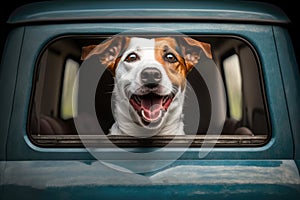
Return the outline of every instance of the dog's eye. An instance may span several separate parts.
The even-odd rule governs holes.
[[[174,54],[170,53],[167,53],[164,58],[165,60],[166,61],[170,63],[174,63],[177,62],[177,59]]]
[[[139,56],[135,53],[130,53],[125,59],[126,62],[133,62],[139,60]]]

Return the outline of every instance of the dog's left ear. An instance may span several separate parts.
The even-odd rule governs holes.
[[[98,55],[100,63],[105,66],[111,71],[114,76],[115,74],[115,69],[117,65],[117,63],[122,52],[122,51],[128,43],[129,39],[127,37],[119,36],[115,36],[97,45],[91,45],[83,47],[82,50],[81,60],[85,60],[89,58],[94,55]]]
[[[203,51],[207,58],[212,59],[211,46],[210,44],[204,42],[198,41],[188,37],[182,37],[180,40],[180,44],[184,58],[186,62],[187,70],[188,72],[199,62],[201,54]]]

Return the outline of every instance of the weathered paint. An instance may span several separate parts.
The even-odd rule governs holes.
[[[66,195],[75,198],[85,196],[91,199],[98,197],[109,199],[115,197],[122,197],[126,199],[133,196],[128,192],[133,192],[137,197],[150,198],[152,195],[157,197],[164,198],[170,195],[175,198],[182,197],[183,193],[187,197],[194,197],[198,196],[209,197],[223,197],[227,195],[246,195],[260,194],[264,197],[276,197],[276,195],[291,197],[295,197],[300,194],[300,179],[297,167],[293,160],[253,160],[245,161],[241,160],[233,161],[219,160],[217,161],[192,161],[188,162],[178,161],[172,164],[171,166],[149,174],[138,174],[127,172],[118,171],[103,164],[97,161],[92,162],[74,161],[15,161],[1,162],[1,166],[5,165],[4,176],[0,184],[5,188],[4,196],[6,200],[16,196],[24,197],[22,193],[26,194],[31,192],[35,195],[40,195],[47,198],[46,194],[51,194],[51,198],[62,198]],[[157,193],[151,193],[157,190],[170,190]],[[12,192],[12,190],[18,191],[18,194]],[[78,192],[73,193],[75,188]],[[78,196],[79,191],[83,193]],[[87,189],[90,193],[85,193]]]
[[[141,1],[137,1],[133,3],[129,3],[125,1],[101,1],[97,2],[93,1],[83,1],[85,2],[75,1],[70,4],[66,4],[53,1],[55,2],[42,2],[21,7],[12,14],[8,20],[8,23],[16,24],[17,23],[29,23],[42,22],[44,23],[64,21],[82,21],[105,20],[142,20],[175,20],[200,21],[227,21],[250,22],[284,23],[288,23],[289,21],[288,17],[279,8],[263,3],[256,2],[256,3],[241,2],[227,1],[229,2],[219,1],[153,1],[149,2]]]

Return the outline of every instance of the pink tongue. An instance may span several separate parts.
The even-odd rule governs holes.
[[[144,115],[147,119],[148,120],[152,121],[157,120],[160,115],[160,110],[163,109],[162,102],[163,98],[154,96],[151,96],[151,98],[145,98],[141,99],[141,106],[144,111]]]

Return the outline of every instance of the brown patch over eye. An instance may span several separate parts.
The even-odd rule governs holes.
[[[164,38],[156,38],[155,49],[155,57],[158,62],[163,66],[169,78],[174,85],[179,86],[183,89],[186,83],[186,76],[187,72],[185,64],[183,57],[179,55],[179,54],[176,50],[177,44],[174,38],[166,37]]]

